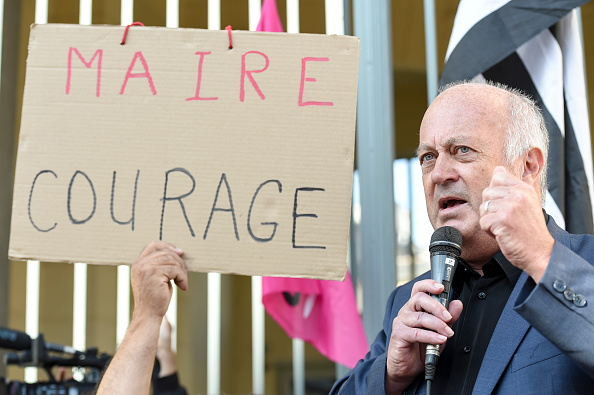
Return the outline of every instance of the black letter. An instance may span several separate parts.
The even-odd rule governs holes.
[[[161,217],[160,229],[160,233],[159,240],[162,240],[162,236],[164,213],[166,201],[173,200],[178,200],[180,205],[186,222],[193,238],[195,234],[189,221],[186,212],[182,199],[192,194],[195,188],[195,180],[191,174],[186,169],[180,168],[174,168],[166,172],[166,178],[165,182],[163,198],[161,200],[163,201]],[[167,193],[168,175],[173,172],[180,172],[186,174],[192,181],[192,186],[191,190],[187,193],[177,197],[167,197]]]
[[[239,242],[239,237],[237,229],[235,213],[234,212],[233,204],[230,187],[227,181],[225,173],[222,173],[222,175],[218,185],[215,197],[212,208],[210,214],[207,226],[204,234],[203,239],[206,239],[207,235],[211,222],[214,210],[218,211],[231,212],[232,214],[233,222],[235,233],[236,238]],[[228,197],[230,204],[230,209],[217,208],[215,207],[217,202],[220,189],[221,185],[224,180],[228,193]]]
[[[135,181],[133,198],[132,207],[132,214],[130,219],[126,222],[120,221],[115,218],[114,211],[114,200],[116,177],[116,171],[113,172],[113,177],[111,195],[110,207],[111,217],[113,221],[121,225],[131,224],[132,231],[134,231],[135,207],[136,198],[137,194],[137,184],[139,176],[139,171],[138,169]]]
[[[278,187],[279,193],[282,193],[282,187],[281,183],[277,180],[268,180],[260,185],[257,189],[253,196],[248,213],[247,224],[248,231],[252,238],[257,241],[262,242],[267,242],[272,240],[275,234],[277,227],[278,223],[274,222],[262,222],[261,225],[273,225],[274,227],[272,233],[269,238],[260,238],[254,235],[252,231],[251,224],[251,214],[252,210],[256,197],[263,186],[271,182],[275,182]]]
[[[48,232],[54,229],[57,225],[57,223],[56,223],[51,227],[47,229],[40,229],[34,222],[32,218],[31,211],[31,203],[34,189],[37,179],[41,174],[48,173],[52,174],[56,178],[57,178],[57,174],[50,170],[43,170],[38,173],[35,177],[32,184],[30,194],[28,205],[28,213],[30,221],[34,228],[41,232]]]
[[[299,217],[311,217],[315,218],[319,217],[315,214],[297,214],[297,206],[298,206],[297,202],[298,192],[301,191],[326,191],[321,188],[311,188],[305,187],[303,188],[297,188],[295,191],[294,203],[293,216],[293,223],[292,242],[293,248],[304,248],[321,249],[325,249],[325,246],[298,246],[295,244],[296,224],[296,219]]]
[[[81,224],[85,223],[90,220],[93,216],[95,212],[97,200],[96,195],[93,184],[89,178],[83,171],[77,170],[72,177],[69,185],[68,192],[67,206],[68,210],[69,218],[73,224]],[[93,209],[90,215],[85,219],[81,220],[77,220],[73,218],[71,211],[71,190],[75,179],[78,174],[80,174],[86,178],[91,188],[93,195]]]

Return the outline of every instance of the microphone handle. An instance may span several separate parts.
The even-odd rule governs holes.
[[[451,286],[458,263],[458,256],[450,254],[444,254],[439,258],[445,263],[441,267],[445,270],[438,275],[441,281],[444,286],[444,290],[438,295],[430,295],[434,298],[447,309],[449,308]],[[440,355],[440,345],[427,344],[426,349],[425,374],[425,380],[434,380],[435,373]]]

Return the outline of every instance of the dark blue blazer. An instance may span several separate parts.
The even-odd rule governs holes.
[[[558,227],[549,216],[548,229],[556,241],[548,268],[538,285],[526,273],[522,273],[501,315],[486,352],[472,394],[540,395],[547,394],[594,394],[594,235],[572,235]],[[388,300],[382,331],[378,334],[367,355],[344,377],[335,383],[330,394],[385,394],[384,384],[386,365],[386,354],[392,329],[392,323],[401,307],[408,301],[414,282],[431,277],[427,272],[414,280],[394,290]],[[426,394],[424,375],[420,375],[406,390],[405,394]]]

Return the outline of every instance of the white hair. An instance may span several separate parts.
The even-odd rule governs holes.
[[[541,198],[544,205],[547,187],[547,171],[549,140],[549,136],[541,110],[533,99],[528,95],[518,89],[509,87],[503,84],[484,80],[482,81],[461,81],[448,84],[440,88],[439,94],[455,86],[462,85],[487,85],[510,93],[508,103],[508,120],[504,145],[504,157],[507,165],[512,166],[517,160],[534,147],[538,148],[542,151],[544,158],[544,166],[539,177]]]

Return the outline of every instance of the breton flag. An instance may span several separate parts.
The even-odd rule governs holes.
[[[351,277],[348,272],[344,282],[293,278],[262,277],[263,303],[267,312],[285,331],[292,338],[297,338],[309,342],[323,355],[335,362],[353,368],[359,359],[364,357],[368,349],[368,344],[361,319],[358,313]],[[263,0],[261,17],[257,31],[284,32],[275,0]]]
[[[536,101],[542,110],[550,136],[550,147],[548,163],[548,190],[545,209],[562,226],[571,233],[593,233],[593,179],[592,158],[582,43],[576,9],[588,0],[461,0],[458,8],[442,74],[440,85],[460,80],[483,79],[499,82],[526,92]]]

